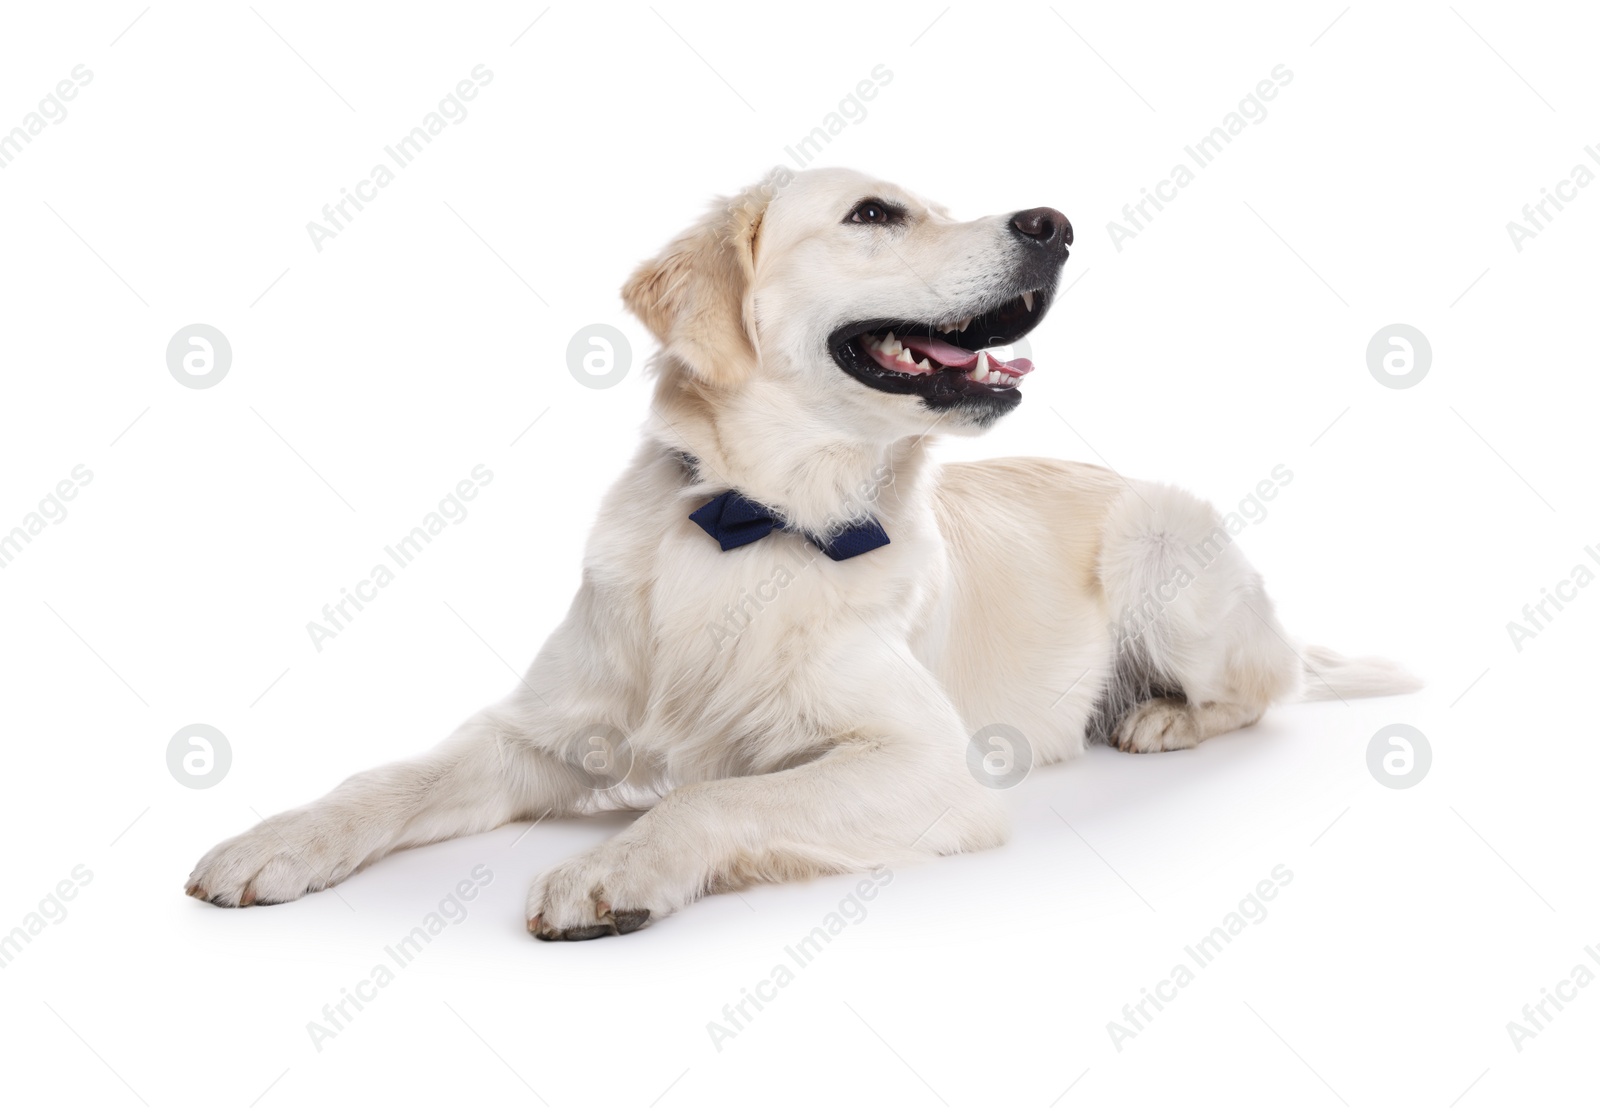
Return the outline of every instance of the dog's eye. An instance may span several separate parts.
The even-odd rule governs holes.
[[[846,223],[877,224],[891,224],[903,216],[902,210],[878,199],[870,198],[860,202],[846,218]]]

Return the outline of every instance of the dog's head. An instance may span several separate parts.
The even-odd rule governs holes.
[[[853,171],[829,169],[792,173],[776,170],[765,182],[723,202],[633,275],[622,291],[625,303],[663,343],[668,364],[715,393],[772,385],[782,387],[865,437],[890,439],[922,432],[941,414],[943,429],[981,430],[1020,403],[1019,383],[1033,368],[1027,359],[998,360],[984,350],[1014,344],[1044,319],[1073,239],[1071,225],[1056,209],[1036,208],[963,222],[898,186]]]

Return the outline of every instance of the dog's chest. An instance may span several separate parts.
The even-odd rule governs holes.
[[[812,748],[851,725],[873,685],[908,665],[908,641],[928,612],[942,559],[937,537],[904,527],[892,531],[888,547],[836,562],[802,536],[782,531],[728,551],[693,526],[663,539],[657,551],[650,606],[651,646],[648,735],[665,749],[706,745],[713,739],[746,755],[750,768],[782,763],[779,757]]]

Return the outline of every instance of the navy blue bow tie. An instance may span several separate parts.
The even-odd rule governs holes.
[[[724,551],[747,545],[766,537],[775,529],[792,529],[777,513],[735,491],[727,491],[690,513],[689,518],[716,540]],[[869,517],[865,522],[853,525],[828,538],[804,535],[834,561],[849,559],[888,544],[890,539],[877,521]]]

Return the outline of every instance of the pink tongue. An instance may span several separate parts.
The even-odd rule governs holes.
[[[969,370],[976,366],[978,354],[940,340],[918,336],[899,338],[902,344],[920,357],[927,357],[942,365],[963,370]],[[990,368],[1004,369],[1008,374],[1019,376],[1029,373],[1033,368],[1031,361],[1021,357],[1003,363],[990,357]]]

